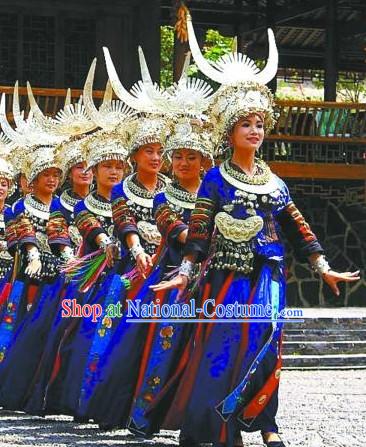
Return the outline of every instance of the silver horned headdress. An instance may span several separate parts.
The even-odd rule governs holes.
[[[263,116],[266,133],[274,126],[274,103],[273,96],[265,84],[271,81],[276,74],[278,65],[278,53],[274,37],[273,31],[268,28],[269,50],[269,56],[265,67],[261,70],[256,66],[255,62],[242,53],[235,52],[221,56],[217,62],[210,62],[203,57],[196,39],[190,15],[187,15],[187,25],[190,48],[194,59],[199,69],[207,76],[221,85],[217,92],[210,108],[210,116],[215,127],[217,138],[221,140],[239,119],[253,113],[257,113]]]
[[[45,116],[39,107],[35,99],[29,82],[27,82],[27,87],[28,97],[32,112],[37,123],[44,131],[51,132],[52,134],[61,136],[66,139],[72,136],[81,135],[96,129],[97,125],[90,118],[85,109],[82,96],[80,98],[78,102],[74,104],[68,104],[63,109],[59,110],[54,118],[47,116]]]
[[[85,109],[91,120],[97,124],[97,126],[107,131],[112,131],[118,126],[130,120],[138,113],[121,101],[113,99],[113,93],[110,81],[108,80],[103,101],[98,110],[94,103],[92,94],[93,92],[93,84],[96,66],[96,58],[92,61],[84,87],[83,93]]]

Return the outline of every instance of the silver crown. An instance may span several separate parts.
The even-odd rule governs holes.
[[[85,149],[87,156],[87,168],[88,170],[102,161],[111,160],[120,160],[125,162],[128,156],[128,133],[123,133],[99,131],[83,140],[83,148]]]

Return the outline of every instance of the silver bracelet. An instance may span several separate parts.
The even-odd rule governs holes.
[[[38,260],[40,259],[40,255],[39,251],[37,247],[33,246],[32,248],[27,251],[27,258],[29,262],[33,261],[34,260]]]
[[[74,258],[74,253],[72,248],[68,246],[65,246],[63,250],[61,251],[61,255],[62,259],[66,262]]]
[[[317,273],[320,275],[321,275],[328,272],[330,270],[331,270],[330,266],[324,255],[320,255],[311,265],[312,269]]]
[[[99,247],[104,250],[105,252],[108,245],[112,244],[112,241],[110,237],[104,233],[100,234],[101,238],[98,243]]]
[[[141,242],[136,242],[130,249],[130,251],[134,259],[136,260],[137,256],[145,252],[144,251],[144,250],[140,243]]]
[[[183,260],[180,266],[179,270],[179,274],[185,276],[189,278],[187,279],[191,279],[193,274],[194,263],[191,263],[193,262],[187,260]]]

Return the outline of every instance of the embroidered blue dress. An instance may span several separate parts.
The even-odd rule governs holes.
[[[279,236],[280,225],[295,246],[302,259],[315,252],[321,252],[322,248],[291,200],[286,184],[262,165],[254,180],[257,184],[251,184],[251,179],[228,161],[210,170],[203,180],[190,221],[188,237],[184,254],[196,254],[197,261],[207,261],[200,286],[201,304],[214,318],[221,316],[229,321],[197,325],[192,341],[193,349],[163,426],[168,429],[180,429],[184,438],[191,438],[195,442],[213,442],[215,445],[233,446],[238,431],[278,431],[275,419],[278,403],[278,384],[281,370],[281,335],[282,323],[276,322],[277,314],[285,307],[285,266],[283,260],[284,249]],[[270,310],[262,316],[265,321],[241,323],[235,320],[235,305],[253,304]],[[215,300],[216,308],[226,312],[215,317],[213,303],[206,300]]]
[[[15,228],[13,211],[11,206],[6,204],[3,210],[0,214],[0,316],[2,313],[3,307],[7,300],[11,285],[10,282],[14,264],[14,256],[16,251],[17,241]]]
[[[58,274],[59,260],[52,252],[48,243],[47,226],[49,219],[49,207],[41,202],[35,197],[29,195],[15,203],[13,215],[14,213],[18,247],[20,251],[20,269],[11,288],[6,311],[3,316],[0,326],[0,341],[2,353],[2,362],[0,368],[0,403],[5,408],[18,410],[22,409],[45,344],[50,326],[57,307],[57,298],[63,286],[63,278]],[[39,250],[42,269],[36,278],[29,278],[24,272],[27,265],[25,246],[29,244],[36,246]]]
[[[29,393],[29,398],[25,406],[25,410],[31,414],[44,415],[46,407],[48,387],[52,381],[52,374],[56,375],[60,367],[61,357],[59,354],[60,344],[63,339],[73,327],[74,322],[72,318],[62,318],[62,300],[65,298],[74,298],[81,304],[84,296],[78,292],[79,284],[71,282],[65,284],[61,291],[57,300],[58,304],[54,319],[50,328],[45,347],[34,379],[32,388]],[[51,249],[56,255],[60,256],[60,250],[62,246],[71,246],[75,254],[81,248],[82,238],[78,229],[75,224],[74,212],[74,208],[82,199],[71,190],[67,189],[60,196],[55,198],[51,204],[50,215],[48,226],[48,238]]]
[[[159,430],[159,422],[163,419],[166,406],[165,397],[171,393],[176,382],[175,377],[179,375],[179,370],[184,362],[186,347],[194,325],[169,322],[164,323],[153,323],[149,325],[131,411],[128,426],[130,430],[139,434],[148,435]],[[146,280],[146,285],[149,286],[165,279],[165,275],[181,264],[184,244],[178,240],[178,236],[187,229],[191,212],[195,205],[196,195],[188,192],[181,188],[178,183],[167,186],[166,192],[158,194],[154,200],[154,212],[157,224],[162,236],[162,252],[155,264],[154,271]],[[170,305],[176,302],[177,290],[169,291],[154,293],[151,290],[147,297],[139,295],[135,298],[145,302],[159,300],[159,305]],[[160,402],[155,402],[158,395]],[[154,272],[158,270],[158,276]]]
[[[138,372],[140,356],[146,332],[144,325],[137,325],[126,322],[126,318],[109,318],[106,314],[104,327],[95,333],[93,344],[94,356],[98,358],[97,362],[89,362],[89,366],[84,375],[83,385],[77,415],[84,418],[91,418],[101,424],[110,426],[125,425],[129,410],[134,385]],[[126,235],[133,233],[140,235],[141,243],[147,253],[154,254],[161,241],[161,236],[156,226],[153,214],[153,197],[165,187],[167,182],[167,178],[159,174],[157,187],[154,192],[149,192],[135,179],[137,175],[133,174],[112,189],[112,199],[113,221],[115,225],[115,233],[120,241],[122,248],[122,262],[116,267],[119,273],[129,272],[134,265],[134,261],[129,252],[126,243]],[[120,304],[124,304],[126,297],[133,298],[139,294],[147,296],[149,289],[145,282],[141,280],[136,282],[132,289],[127,292],[124,290],[119,296]],[[158,271],[153,274],[158,275]]]
[[[5,232],[5,219],[10,220],[12,212],[10,205],[5,205],[4,210],[0,214],[0,290],[4,280],[7,280],[12,269],[13,263],[13,258],[10,252],[8,251],[9,249],[6,239]],[[6,215],[9,217],[5,218],[5,216]]]
[[[106,323],[105,318],[100,318],[97,323],[92,321],[92,317],[88,318],[73,318],[72,324],[69,324],[60,343],[51,378],[47,386],[45,400],[43,406],[45,413],[60,413],[73,415],[77,414],[80,393],[82,393],[84,376],[90,364],[97,361],[93,354],[93,341],[96,333],[102,329]],[[83,238],[83,242],[80,254],[82,256],[96,251],[98,247],[95,240],[98,235],[104,233],[112,237],[113,233],[112,213],[110,202],[95,192],[91,192],[84,201],[80,201],[75,207],[75,222]],[[104,307],[109,299],[117,300],[123,287],[123,283],[113,269],[106,268],[101,274],[90,290],[82,296],[82,304],[98,304]],[[66,297],[71,299],[76,297]]]

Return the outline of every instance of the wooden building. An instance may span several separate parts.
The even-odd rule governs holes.
[[[325,102],[278,101],[278,122],[272,134],[266,138],[262,151],[263,158],[270,163],[273,170],[286,179],[295,200],[324,244],[332,265],[339,270],[362,268],[366,265],[366,149],[366,104],[334,103],[337,76],[338,72],[353,72],[361,78],[366,76],[366,0],[185,0],[192,15],[198,39],[202,41],[206,29],[215,28],[225,35],[238,37],[238,48],[250,56],[265,59],[267,55],[267,42],[266,27],[271,26],[274,30],[279,51],[279,73],[285,76],[288,69],[321,71],[325,80]],[[108,46],[121,78],[127,87],[139,78],[137,46],[142,45],[153,77],[158,81],[160,70],[160,25],[173,24],[179,0],[1,0],[0,5],[0,92],[8,93],[7,108],[11,120],[11,100],[14,82],[18,78],[20,85],[21,108],[27,112],[29,107],[24,86],[27,79],[31,82],[38,102],[45,113],[53,116],[62,105],[66,87],[72,87],[73,102],[77,100],[92,59],[97,55],[98,59],[95,89],[103,89],[107,78],[102,51],[102,45]],[[289,256],[289,304],[300,306],[365,305],[366,277],[363,270],[360,283],[342,287],[342,297],[336,298],[321,284],[308,267],[297,263]],[[178,74],[187,45],[176,40],[174,51],[175,70]],[[102,95],[102,91],[95,91],[96,102]]]
[[[80,88],[92,58],[97,55],[100,60],[97,70],[97,87],[102,88],[106,77],[101,48],[106,44],[110,49],[118,70],[127,86],[138,78],[137,45],[142,45],[154,78],[158,81],[160,58],[160,24],[174,24],[176,11],[180,4],[179,0],[48,0],[2,0],[0,4],[0,85],[12,85],[17,78],[22,85],[27,80],[40,87],[65,87]],[[362,0],[185,0],[186,4],[190,9],[198,35],[202,36],[207,28],[214,28],[226,35],[238,36],[239,49],[244,50],[247,54],[265,58],[267,53],[266,27],[271,26],[275,31],[280,57],[280,72],[290,68],[324,70],[325,82],[325,100],[335,100],[335,84],[338,71],[366,73],[366,40],[366,3]],[[186,47],[177,42],[175,49],[176,66],[180,64]]]

